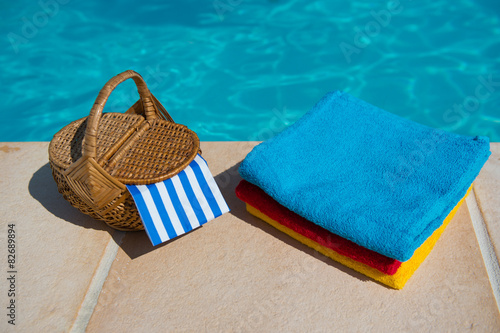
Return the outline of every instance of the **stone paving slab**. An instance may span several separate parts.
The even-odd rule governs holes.
[[[474,183],[474,189],[476,194],[476,198],[489,234],[497,259],[500,259],[500,143],[492,143],[491,148],[492,154],[477,178]]]
[[[306,332],[359,331],[468,331],[491,332],[500,330],[500,318],[466,205],[461,207],[431,254],[401,291],[389,289],[318,254],[247,213],[243,204],[234,196],[234,189],[240,179],[237,173],[237,165],[251,149],[254,143],[202,143],[204,155],[232,211],[196,230],[153,249],[144,233],[127,233],[121,244],[87,328],[87,332],[134,332],[138,331],[157,332],[171,331],[176,332]]]
[[[90,283],[113,231],[76,210],[67,203],[58,192],[48,164],[48,143],[0,143],[0,196],[2,200],[0,207],[0,255],[1,259],[0,298],[0,332],[12,331],[21,332],[66,332],[71,328]],[[8,224],[15,224],[16,245],[15,284],[16,323],[15,327],[7,323],[8,290],[7,271],[7,236]]]

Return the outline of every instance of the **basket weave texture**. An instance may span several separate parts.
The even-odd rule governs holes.
[[[101,90],[90,112],[89,116],[72,122],[55,134],[49,146],[49,162],[59,191],[67,201],[82,212],[106,223],[115,229],[124,230],[145,230],[133,199],[124,184],[144,185],[160,182],[175,175],[185,168],[196,156],[199,151],[199,140],[196,134],[185,126],[175,123],[162,105],[150,92],[145,82],[138,73],[129,70],[110,79]],[[140,99],[124,113],[102,113],[107,100],[116,86],[129,78],[133,79],[138,89]]]

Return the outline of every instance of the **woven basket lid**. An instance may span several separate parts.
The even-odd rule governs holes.
[[[147,184],[159,182],[174,176],[188,166],[190,162],[194,159],[199,151],[199,140],[196,134],[185,126],[159,119],[142,122],[138,130],[130,140],[130,142],[126,142],[107,163],[103,167],[112,176],[124,184]]]

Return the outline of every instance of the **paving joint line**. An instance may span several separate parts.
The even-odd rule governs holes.
[[[480,249],[488,276],[494,296],[496,300],[497,308],[500,312],[500,269],[498,260],[492,243],[481,211],[476,199],[476,195],[473,188],[473,193],[467,196],[466,200],[469,212]]]
[[[108,274],[115,259],[120,245],[125,234],[123,231],[115,231],[116,235],[116,241],[113,236],[109,241],[102,257],[90,283],[75,320],[71,326],[70,333],[76,333],[85,332],[87,326],[93,313],[103,286],[107,278]]]

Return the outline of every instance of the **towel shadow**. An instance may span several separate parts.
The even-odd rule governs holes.
[[[305,245],[296,240],[284,233],[276,229],[267,223],[252,215],[247,211],[245,203],[236,197],[235,192],[236,187],[242,179],[238,172],[238,169],[241,162],[240,162],[235,165],[215,177],[214,177],[227,203],[231,210],[230,214],[247,223],[273,236],[284,243],[297,249],[309,255],[358,279],[362,281],[372,281],[368,277],[341,264],[327,257]]]
[[[135,259],[148,253],[163,247],[184,237],[188,235],[192,232],[196,232],[196,229],[186,233],[175,238],[155,246],[153,246],[150,240],[145,232],[126,232],[121,242],[119,243],[121,248],[130,259]]]
[[[132,259],[137,258],[159,248],[197,231],[197,229],[154,247],[145,232],[122,232],[114,229],[82,213],[67,202],[58,191],[48,162],[34,173],[29,183],[28,188],[30,195],[55,216],[61,219],[84,228],[107,231],[124,252]],[[245,203],[238,199],[235,194],[235,188],[242,179],[238,172],[240,162],[214,177],[220,189],[222,194],[231,210],[230,214],[247,223],[275,237],[284,243],[312,256],[323,262],[363,281],[371,280],[363,275],[330,259],[278,230],[265,222],[255,217],[246,211]]]

